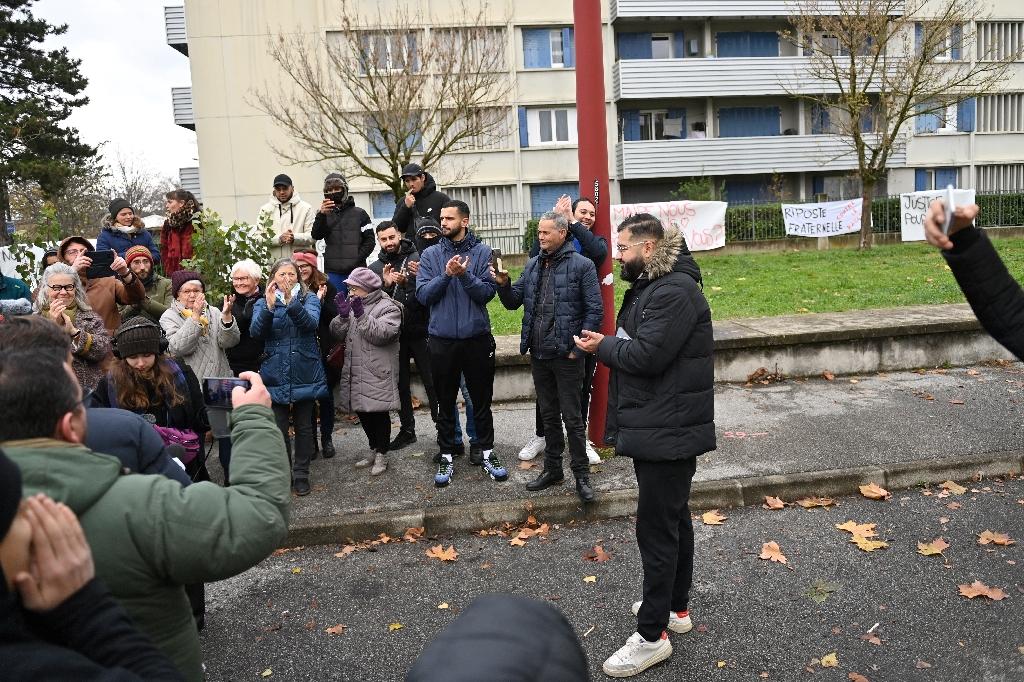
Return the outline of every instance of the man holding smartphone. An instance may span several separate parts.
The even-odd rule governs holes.
[[[122,323],[118,305],[132,305],[142,303],[146,296],[146,290],[141,280],[133,274],[125,260],[115,253],[110,265],[111,276],[90,276],[89,271],[94,262],[90,255],[95,253],[92,244],[83,236],[71,236],[63,241],[57,251],[61,261],[75,268],[86,288],[87,300],[97,315],[101,317],[107,329],[112,335]]]
[[[486,305],[495,295],[495,285],[490,275],[491,248],[469,231],[470,209],[463,201],[450,200],[441,207],[441,227],[443,236],[422,254],[416,281],[416,297],[421,304],[429,307],[428,346],[438,404],[437,437],[440,454],[435,486],[446,487],[453,476],[454,424],[454,409],[461,376],[464,375],[474,408],[474,416],[480,454],[471,453],[469,463],[480,466],[495,481],[506,481],[509,474],[493,452],[494,434],[491,406],[495,365],[495,344]]]

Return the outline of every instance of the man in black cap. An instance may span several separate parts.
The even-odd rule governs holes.
[[[279,174],[274,179],[271,200],[260,209],[258,223],[268,216],[272,219],[275,239],[271,249],[271,257],[272,261],[291,256],[297,247],[310,247],[314,242],[311,235],[315,214],[313,207],[302,199],[294,190],[291,178],[285,174]]]
[[[407,190],[406,196],[397,203],[393,221],[406,239],[414,240],[417,218],[428,218],[440,222],[440,208],[450,199],[446,194],[438,190],[434,178],[418,164],[410,163],[404,167],[401,177]]]

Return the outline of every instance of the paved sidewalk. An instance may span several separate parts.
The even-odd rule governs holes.
[[[716,386],[716,419],[719,449],[700,458],[696,480],[708,481],[835,470],[907,462],[926,458],[953,459],[988,453],[1014,453],[1019,463],[1024,446],[1024,365],[891,373],[879,375],[796,380],[750,388],[729,383]],[[539,493],[528,493],[523,485],[540,472],[540,457],[535,468],[522,470],[516,453],[533,432],[533,404],[501,404],[495,408],[496,450],[511,473],[508,482],[493,482],[463,457],[455,459],[455,479],[447,489],[434,488],[432,455],[436,452],[433,427],[425,410],[417,411],[419,442],[390,455],[389,470],[377,479],[351,466],[366,450],[366,438],[358,424],[342,423],[334,435],[338,455],[332,460],[317,459],[311,466],[312,495],[293,499],[292,525],[349,523],[366,514],[429,510],[456,515],[473,504],[563,497],[570,505],[576,498],[567,465],[567,484]],[[636,490],[630,459],[612,458],[595,467],[591,477],[600,497]]]

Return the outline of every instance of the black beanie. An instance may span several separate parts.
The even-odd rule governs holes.
[[[109,214],[112,220],[116,218],[117,214],[122,210],[126,208],[132,209],[134,214],[134,208],[124,199],[118,198],[111,201],[108,208]]]
[[[22,496],[22,483],[20,469],[0,450],[0,542],[5,538],[18,512]]]
[[[123,359],[138,355],[144,355],[149,354],[160,355],[162,330],[158,325],[144,317],[138,316],[126,321],[119,327],[114,336],[114,346],[119,357]]]

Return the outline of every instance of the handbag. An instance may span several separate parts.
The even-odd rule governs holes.
[[[329,368],[336,371],[341,371],[344,367],[346,344],[344,343],[338,343],[330,350],[327,356],[326,363]]]
[[[201,445],[199,437],[194,431],[190,430],[159,426],[154,424],[153,427],[160,436],[166,446],[180,446],[184,451],[180,458],[183,464],[188,464],[196,458],[201,450]]]

